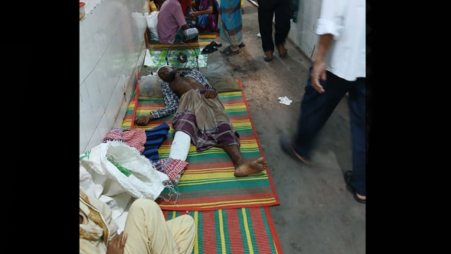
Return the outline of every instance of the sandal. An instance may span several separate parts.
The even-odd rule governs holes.
[[[217,50],[217,48],[215,45],[214,47],[212,43],[211,43],[208,45],[203,49],[202,49],[201,53],[204,54],[208,54],[213,52]]]
[[[269,62],[273,60],[273,52],[271,51],[266,51],[265,54],[264,61]]]
[[[282,44],[278,46],[279,55],[281,58],[285,58],[287,55],[287,50],[284,46],[283,44]]]
[[[213,41],[209,44],[216,47],[222,47],[222,43],[220,41],[219,43],[215,41]]]
[[[344,178],[346,185],[347,190],[352,193],[355,200],[360,203],[366,204],[366,199],[362,199],[357,196],[357,193],[355,189],[350,185],[349,184],[350,178],[352,177],[353,173],[352,171],[346,171],[344,174]]]
[[[240,53],[240,51],[239,50],[233,51],[231,48],[231,46],[226,47],[225,49],[218,51],[222,54],[229,55],[235,55]]]
[[[297,153],[294,149],[291,142],[290,143],[291,138],[287,136],[281,136],[279,140],[280,146],[284,152],[294,159],[307,165],[311,165],[311,162],[306,159]]]

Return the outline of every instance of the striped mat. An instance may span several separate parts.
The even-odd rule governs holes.
[[[197,48],[172,48],[170,49],[149,49],[149,53],[151,62],[145,65],[146,66],[155,69],[155,70],[162,66],[167,65],[178,68],[202,68],[207,66],[208,54],[202,54],[201,49]],[[184,53],[187,57],[187,61],[183,63],[177,59],[180,53]]]
[[[211,41],[216,40],[217,40],[217,33],[211,32],[203,32],[198,35],[198,41],[196,42],[187,43],[173,44],[164,44],[157,42],[159,41],[152,41],[151,39],[147,45],[149,49],[164,49],[171,48],[175,49],[180,48],[202,48],[207,45],[210,44]]]
[[[268,207],[259,207],[257,208],[223,209],[212,211],[200,211],[188,212],[195,220],[197,230],[192,254],[278,254],[282,254],[282,250],[270,214]],[[178,211],[163,211],[164,215],[166,219],[172,219],[186,213]]]
[[[158,200],[160,207],[164,210],[173,210],[178,211],[193,210],[200,211],[235,208],[271,206],[279,204],[279,200],[268,169],[260,174],[237,178],[233,176],[234,166],[228,155],[220,148],[213,148],[200,153],[196,152],[195,148],[192,144],[187,159],[188,165],[176,189],[180,194],[175,204],[175,199],[163,200]],[[223,103],[234,127],[240,135],[241,152],[244,157],[255,159],[264,156],[252,123],[244,95],[241,90],[236,92],[224,92],[219,94],[219,98]],[[135,128],[132,119],[136,117],[149,114],[149,111],[164,107],[164,100],[160,98],[152,99],[138,98],[137,100],[131,100],[121,128],[126,129]],[[165,122],[171,126],[168,137],[163,143],[159,150],[160,159],[167,158],[174,134],[171,122],[172,115],[152,122],[147,126],[136,126],[136,128],[151,129]],[[162,196],[168,199],[168,191],[164,190]],[[242,89],[241,81],[238,81]]]

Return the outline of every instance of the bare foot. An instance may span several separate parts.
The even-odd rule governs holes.
[[[256,160],[252,161],[244,161],[240,163],[239,164],[236,168],[234,174],[235,177],[244,177],[253,174],[259,173],[265,170],[267,166],[267,163],[262,156]]]

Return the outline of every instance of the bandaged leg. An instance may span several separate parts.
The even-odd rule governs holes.
[[[189,151],[191,143],[191,139],[189,135],[181,131],[176,131],[175,134],[170,150],[169,158],[176,159],[184,161],[186,161]],[[179,175],[172,181],[177,185],[180,179],[181,175],[184,171],[181,171]]]
[[[177,159],[181,160],[186,161],[189,151],[191,143],[191,139],[189,135],[181,131],[176,131],[175,134],[170,150],[169,158]]]

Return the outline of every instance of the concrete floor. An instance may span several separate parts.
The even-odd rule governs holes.
[[[317,254],[365,254],[366,224],[366,208],[364,204],[357,203],[346,189],[342,174],[347,170],[351,170],[351,147],[349,118],[346,97],[342,101],[319,135],[317,145],[312,158],[314,165],[308,167],[293,160],[280,150],[278,140],[280,134],[294,132],[296,126],[310,62],[290,40],[286,45],[289,55],[286,59],[279,59],[277,51],[272,62],[264,62],[260,38],[256,36],[259,32],[257,8],[244,0],[243,27],[243,35],[245,46],[238,55],[224,57],[218,51],[209,55],[207,70],[230,71],[234,78],[241,78],[252,118],[280,200],[280,206],[270,208],[271,213],[284,254],[300,253]],[[289,106],[279,103],[278,97],[286,96],[294,102]]]
[[[357,203],[346,189],[343,177],[343,172],[351,169],[351,155],[350,128],[346,97],[342,101],[321,132],[318,138],[317,147],[312,154],[313,166],[306,166],[295,161],[281,151],[279,147],[278,139],[281,134],[294,132],[299,114],[301,100],[303,95],[310,62],[291,41],[287,41],[288,57],[280,60],[276,51],[272,62],[264,62],[260,38],[256,36],[259,32],[257,8],[244,0],[243,27],[243,36],[246,46],[242,48],[240,54],[226,57],[217,52],[209,54],[207,70],[221,72],[231,72],[234,78],[241,78],[252,118],[280,200],[280,206],[271,207],[270,210],[284,254],[302,253],[315,254],[364,254],[366,247],[366,208],[364,204]],[[294,102],[289,106],[279,103],[278,97],[286,96]]]

